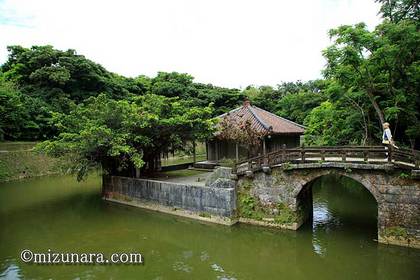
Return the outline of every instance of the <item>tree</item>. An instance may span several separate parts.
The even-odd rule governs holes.
[[[21,132],[21,126],[19,125],[25,117],[23,105],[20,94],[17,90],[12,83],[1,81],[0,77],[0,136],[0,140],[16,138],[20,136]]]
[[[375,1],[381,3],[381,7],[380,11],[384,17],[395,23],[399,22],[405,19],[410,19],[416,21],[420,21],[420,0],[377,0]]]
[[[0,74],[0,140],[15,140],[19,139],[24,140],[36,140],[36,139],[49,137],[54,133],[51,129],[49,122],[51,116],[47,105],[41,100],[22,94],[14,83],[5,81]]]
[[[410,20],[403,20],[397,23],[386,21],[376,27],[374,31],[368,31],[365,24],[361,23],[354,26],[341,26],[329,32],[334,41],[333,45],[326,49],[324,53],[328,63],[324,71],[325,77],[338,83],[343,88],[342,96],[348,99],[348,95],[354,92],[364,93],[368,99],[376,115],[371,120],[377,119],[376,133],[382,130],[382,123],[386,121],[392,121],[396,136],[404,142],[409,142],[413,147],[420,135],[412,128],[418,126],[419,114],[419,104],[418,93],[420,89],[419,76],[420,70],[420,54],[419,50],[420,42],[420,34],[416,23]],[[369,116],[368,110],[365,115]],[[369,110],[367,106],[362,107]]]
[[[19,86],[23,93],[41,98],[48,103],[52,100],[64,96],[78,103],[91,96],[97,96],[101,91],[115,98],[124,98],[128,93],[127,87],[130,80],[124,77],[109,72],[100,65],[87,59],[82,55],[78,55],[75,50],[60,51],[48,46],[34,46],[29,49],[19,46],[8,46],[9,53],[8,60],[1,66],[1,70],[4,74],[5,79],[14,82]]]
[[[315,107],[319,105],[325,99],[322,95],[321,91],[325,86],[324,81],[318,80],[313,81],[303,82],[300,81],[294,82],[284,82],[280,84],[275,88],[268,86],[262,86],[257,88],[250,86],[244,90],[244,94],[248,96],[252,102],[254,104],[268,111],[272,112],[289,119],[297,122],[302,123],[307,114]]]
[[[86,176],[90,168],[100,165],[107,173],[131,176],[135,174],[135,168],[141,168],[145,172],[152,172],[155,167],[155,160],[163,152],[186,149],[186,141],[201,140],[209,136],[214,131],[215,120],[211,118],[212,107],[199,108],[195,107],[187,107],[185,103],[175,98],[170,98],[149,94],[144,96],[134,97],[129,100],[117,100],[111,99],[104,94],[90,98],[83,104],[78,105],[68,114],[54,113],[53,121],[60,133],[55,139],[45,141],[38,146],[39,150],[56,157],[66,157],[70,163],[71,171],[77,173],[79,181]]]
[[[247,120],[235,118],[228,114],[219,122],[218,126],[218,130],[216,134],[216,138],[223,140],[232,141],[246,146],[249,152],[250,156],[256,156],[261,145],[262,138],[266,135],[266,133],[257,131],[253,128],[250,120],[248,118]]]

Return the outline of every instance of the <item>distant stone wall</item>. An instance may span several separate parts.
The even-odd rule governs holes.
[[[236,195],[234,185],[234,181],[222,180],[220,178],[213,184],[206,186],[201,186],[184,184],[161,181],[114,176],[103,176],[103,195],[104,199],[110,200],[146,208],[153,208],[153,210],[160,210],[183,216],[196,215],[202,218],[209,218],[213,215],[220,217],[229,219],[234,217],[236,209]],[[179,210],[185,210],[190,212],[184,215]],[[226,223],[231,223],[227,219]]]
[[[63,161],[38,153],[32,150],[18,150],[14,151],[0,151],[0,182],[29,178],[62,173]]]

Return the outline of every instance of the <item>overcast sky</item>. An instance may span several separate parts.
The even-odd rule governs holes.
[[[287,1],[275,0],[153,0],[146,1],[104,0],[73,0],[69,1],[49,0],[0,0],[0,65],[7,60],[6,46],[19,44],[25,46],[50,44],[56,48],[64,50],[70,48],[105,67],[109,70],[127,76],[136,76],[142,74],[153,76],[159,71],[172,71],[185,72],[194,76],[196,81],[231,87],[244,87],[250,84],[259,85],[275,85],[283,81],[308,80],[319,78],[325,62],[320,51],[330,44],[327,33],[329,29],[344,24],[367,23],[371,29],[381,20],[377,14],[379,7],[373,0],[291,0]]]

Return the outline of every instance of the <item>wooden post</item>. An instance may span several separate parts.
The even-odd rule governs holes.
[[[285,162],[286,160],[286,146],[284,143],[282,146],[282,162]]]
[[[196,144],[194,139],[192,143],[193,147],[193,163],[196,163]]]
[[[392,150],[392,146],[390,145],[387,146],[388,154],[388,162],[391,163],[392,163],[392,158],[393,154],[392,156],[393,151]]]
[[[367,163],[368,163],[368,151],[365,151],[363,152],[364,156],[364,162]]]
[[[265,136],[263,139],[263,144],[262,142],[263,146],[263,155],[266,155],[266,145]]]
[[[321,151],[321,160],[324,161],[325,161],[325,151],[323,148]]]
[[[154,167],[156,171],[161,171],[161,156],[159,153],[159,156],[156,156],[154,162]]]
[[[342,157],[342,161],[345,162],[346,161],[346,157],[347,151],[345,150],[343,150]]]
[[[240,161],[239,160],[239,147],[238,142],[235,143],[236,153],[236,162]]]
[[[233,166],[231,173],[232,171],[232,174],[237,174],[237,164],[236,162]]]
[[[266,141],[264,136],[263,141],[263,165],[268,165],[267,155],[266,146]]]
[[[219,159],[219,152],[218,145],[218,141],[214,141],[215,149],[215,160],[218,161]]]
[[[305,149],[304,144],[302,144],[301,149],[301,158],[303,164],[305,161]]]
[[[412,150],[412,154],[414,166],[415,169],[419,169],[420,162],[420,158],[416,153],[413,148]]]

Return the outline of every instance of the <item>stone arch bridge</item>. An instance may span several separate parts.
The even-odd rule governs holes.
[[[282,150],[246,160],[237,164],[233,171],[233,177],[237,182],[237,211],[240,222],[293,229],[298,229],[312,214],[312,193],[310,185],[315,179],[328,174],[348,177],[362,184],[374,197],[378,206],[378,238],[379,242],[420,248],[420,191],[419,170],[420,152],[413,150],[400,149],[394,150],[381,146],[373,147],[364,147],[304,147],[289,149],[283,148]]]

